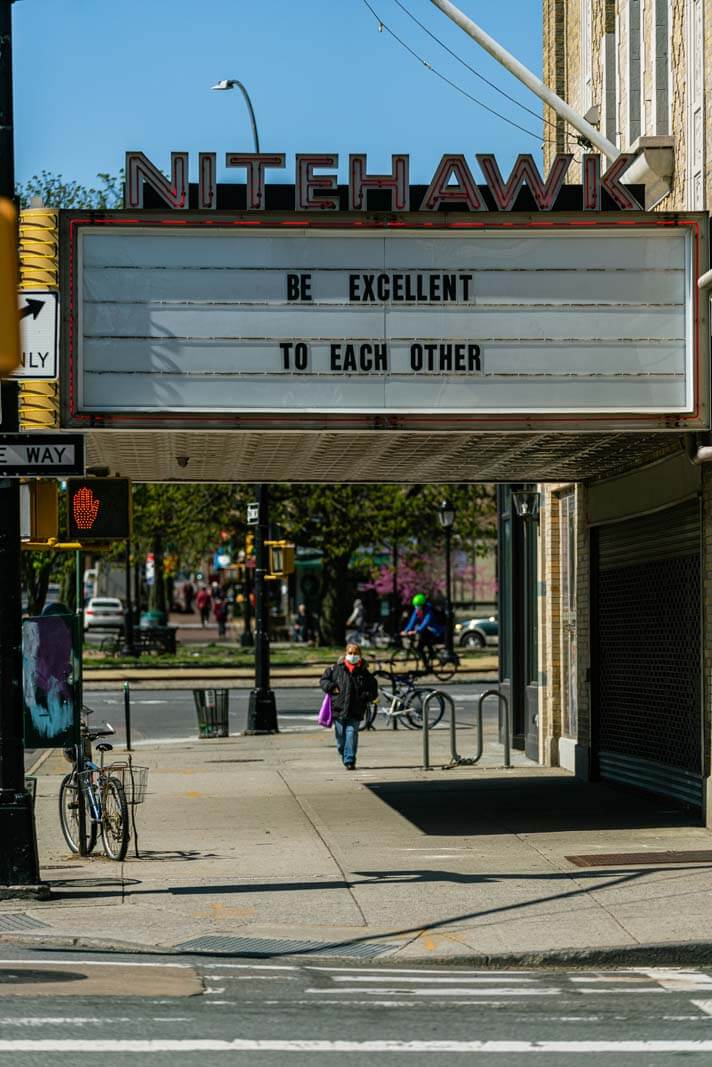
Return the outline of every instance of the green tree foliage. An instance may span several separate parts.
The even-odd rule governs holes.
[[[102,173],[96,175],[99,182],[97,187],[88,187],[45,170],[16,186],[16,193],[22,208],[29,207],[33,198],[39,199],[44,206],[67,209],[109,210],[122,207],[123,199],[123,172],[118,176]]]
[[[393,485],[343,485],[279,486],[273,490],[273,516],[296,543],[321,550],[323,554],[321,601],[321,632],[323,641],[339,643],[344,639],[344,622],[351,610],[354,587],[353,559],[357,554],[364,576],[374,572],[376,555],[398,543],[401,552],[425,558],[430,553],[442,550],[443,536],[437,513],[438,504],[446,495],[456,507],[457,515],[453,535],[453,547],[476,545],[482,555],[496,535],[496,506],[492,487],[475,485],[409,487]]]

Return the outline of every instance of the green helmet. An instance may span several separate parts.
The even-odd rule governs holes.
[[[412,605],[417,608],[426,606],[427,599],[425,595],[421,594],[416,594],[412,599]]]

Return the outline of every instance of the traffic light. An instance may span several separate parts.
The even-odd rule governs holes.
[[[131,537],[131,493],[129,480],[120,478],[69,478],[67,482],[68,494],[67,503],[68,525],[68,537],[70,541],[107,540],[125,540]]]
[[[16,213],[10,200],[0,199],[0,377],[8,375],[20,364],[19,314],[18,307],[18,267]]]
[[[245,553],[248,558],[253,556],[255,551],[254,542],[255,538],[253,532],[247,532],[245,539]]]
[[[269,550],[269,571],[272,576],[278,577],[290,574],[294,572],[294,554],[295,548],[294,544],[281,540],[265,542]]]

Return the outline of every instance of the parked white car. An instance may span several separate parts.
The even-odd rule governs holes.
[[[90,629],[123,629],[125,614],[122,602],[118,597],[91,597],[84,609],[84,628],[85,632]]]

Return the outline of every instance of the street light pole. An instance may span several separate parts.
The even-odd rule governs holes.
[[[454,655],[452,594],[451,581],[451,537],[455,514],[455,507],[447,500],[443,500],[438,509],[438,517],[444,531],[445,541],[446,589],[446,610],[447,620],[446,639],[445,643],[448,654]]]
[[[269,610],[265,578],[268,564],[266,541],[269,535],[269,490],[267,484],[259,484],[258,489],[258,523],[256,528],[255,545],[256,564],[255,571],[255,686],[250,695],[246,734],[278,732],[278,727],[275,697],[270,685]],[[255,152],[260,153],[259,138],[254,110],[247,88],[237,79],[223,79],[211,88],[218,91],[228,91],[236,88],[240,90],[246,104],[252,129]],[[245,639],[249,632],[246,624]],[[246,600],[246,613],[250,610]]]
[[[256,627],[255,642],[255,687],[250,693],[246,734],[278,733],[278,727],[275,696],[270,687],[269,610],[265,578],[268,568],[268,548],[266,542],[269,536],[269,488],[265,483],[258,486],[258,522],[256,527],[255,546],[256,561],[255,574],[255,623]]]
[[[20,498],[19,480],[0,478],[0,899],[11,897],[48,897],[49,889],[40,882],[32,800],[25,788],[23,725],[21,638]],[[0,197],[14,199],[13,83],[12,74],[12,0],[0,0]],[[4,381],[1,392],[3,430],[15,432],[19,431],[19,382]]]
[[[445,530],[446,583],[447,617],[446,649],[448,653],[453,653],[453,616],[452,599],[451,576],[451,527],[447,526]]]

